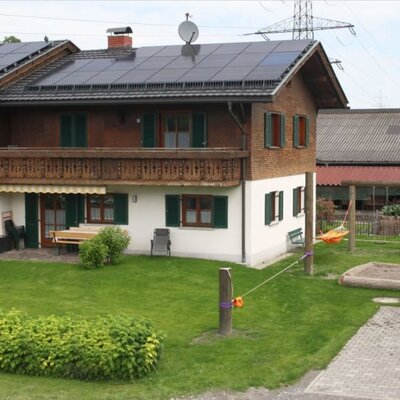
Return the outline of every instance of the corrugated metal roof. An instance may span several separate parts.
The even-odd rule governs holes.
[[[399,181],[400,186],[400,166],[370,166],[372,167],[364,166],[317,166],[317,171],[316,175],[317,179],[317,185],[341,185],[341,181]]]
[[[353,164],[400,164],[400,109],[378,109],[376,110],[328,110],[319,112],[317,120],[317,163]]]
[[[133,99],[156,98],[197,97],[201,98],[223,96],[232,96],[265,97],[270,95],[279,84],[317,43],[310,40],[290,41],[278,41],[197,45],[199,50],[189,55],[182,52],[183,46],[157,46],[134,49],[114,50],[96,50],[82,51],[68,56],[46,67],[2,92],[1,102],[70,100]]]

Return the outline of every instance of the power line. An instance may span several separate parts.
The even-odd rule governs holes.
[[[65,21],[75,22],[94,23],[104,23],[133,25],[150,26],[154,26],[175,27],[178,25],[174,24],[150,23],[148,22],[134,22],[102,20],[81,19],[75,18],[54,17],[46,16],[23,15],[19,14],[10,14],[0,13],[0,16],[20,18],[26,18],[46,20]],[[203,28],[222,29],[242,29],[246,30],[251,29],[254,27],[234,26],[218,26],[200,25],[198,26]]]

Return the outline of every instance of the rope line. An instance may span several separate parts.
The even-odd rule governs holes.
[[[258,285],[248,291],[241,296],[242,298],[247,295],[251,293],[260,287],[267,283],[273,279],[277,276],[284,272],[290,268],[297,264],[301,261],[307,257],[311,256],[313,254],[310,252],[306,252],[304,255],[284,269],[279,272],[275,274],[271,277],[267,279]]]

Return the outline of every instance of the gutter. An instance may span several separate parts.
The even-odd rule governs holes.
[[[241,185],[241,243],[241,259],[242,263],[246,263],[246,188],[245,183],[247,158],[241,158],[241,180],[240,178]],[[228,111],[239,128],[242,134],[242,139],[241,149],[246,152],[247,149],[247,141],[248,133],[242,124],[238,117],[233,111],[232,106],[232,102],[228,101],[227,105],[228,107]],[[244,116],[243,108],[241,108],[243,116]]]

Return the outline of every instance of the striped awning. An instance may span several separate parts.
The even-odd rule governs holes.
[[[2,184],[0,187],[0,192],[19,193],[49,193],[72,194],[106,194],[106,187],[104,186],[65,185],[22,185]]]

